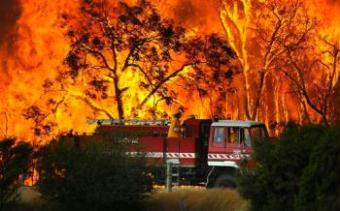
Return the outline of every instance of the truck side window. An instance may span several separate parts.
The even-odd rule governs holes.
[[[246,146],[251,146],[251,135],[249,130],[251,130],[249,128],[245,128],[244,131],[244,142]]]
[[[224,128],[220,127],[216,127],[214,131],[214,142],[218,144],[223,143],[225,139],[225,132]]]
[[[239,131],[238,130],[240,129],[232,127],[230,128],[228,128],[228,143],[237,144],[238,142],[238,133]]]

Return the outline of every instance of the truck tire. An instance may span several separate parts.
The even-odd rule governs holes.
[[[235,177],[231,175],[225,174],[218,176],[214,183],[214,187],[217,188],[237,188],[237,183]]]

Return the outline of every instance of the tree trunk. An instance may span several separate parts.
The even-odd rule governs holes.
[[[260,82],[258,90],[256,96],[255,103],[252,114],[251,115],[251,119],[253,120],[257,119],[259,107],[260,107],[260,103],[262,98],[263,92],[265,88],[265,81],[267,73],[266,69],[265,71],[264,69],[260,74]]]
[[[117,108],[118,116],[119,119],[124,119],[124,112],[122,96],[122,91],[119,87],[119,80],[117,76],[115,76],[113,80],[114,84],[115,100],[117,104]]]
[[[249,95],[250,97],[249,90],[249,84],[248,80],[247,71],[243,70],[243,77],[242,92],[243,99],[242,106],[244,110],[246,119],[250,119],[251,117],[250,113],[249,112]]]

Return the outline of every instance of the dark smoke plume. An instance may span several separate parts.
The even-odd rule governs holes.
[[[20,0],[0,0],[0,46],[2,46],[7,40],[7,42],[11,42],[13,41],[12,36],[16,35],[15,34],[16,28],[17,28],[16,23],[19,18],[21,14],[22,9],[21,8]],[[10,43],[6,43],[9,44],[8,46],[12,45]]]

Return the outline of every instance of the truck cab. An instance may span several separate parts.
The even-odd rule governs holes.
[[[252,147],[253,142],[258,139],[263,139],[268,137],[268,133],[264,124],[264,123],[253,121],[225,120],[219,120],[212,123],[210,129],[207,160],[210,170],[207,177],[207,187],[237,187],[236,175],[238,172],[241,162],[245,160],[249,160],[253,150]]]

